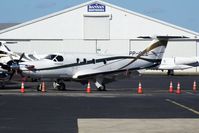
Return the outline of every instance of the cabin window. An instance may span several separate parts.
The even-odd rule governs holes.
[[[83,62],[83,63],[87,63],[87,61],[84,57]]]
[[[58,62],[61,62],[65,59],[61,56],[57,56],[56,58]]]
[[[76,60],[78,64],[80,61],[80,59],[78,58]]]
[[[95,64],[96,62],[96,60],[94,59],[92,59],[92,63]]]

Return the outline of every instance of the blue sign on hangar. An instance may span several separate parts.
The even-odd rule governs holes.
[[[91,4],[87,6],[88,13],[89,12],[105,12],[106,10],[106,6],[98,3],[93,3],[95,4]]]

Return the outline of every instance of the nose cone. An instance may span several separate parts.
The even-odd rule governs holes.
[[[21,67],[17,64],[15,63],[11,65],[10,68],[16,70],[20,68]]]
[[[32,62],[21,62],[19,65],[19,69],[24,73],[30,73],[30,71],[34,71],[35,69],[35,67]]]
[[[33,71],[35,68],[35,66],[33,65],[25,65],[25,66],[28,70]]]
[[[23,65],[21,68],[21,70],[24,76],[31,77],[35,77],[36,73],[35,66],[33,65]]]

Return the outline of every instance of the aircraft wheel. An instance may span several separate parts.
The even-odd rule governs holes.
[[[0,82],[0,88],[3,88],[1,89],[5,88],[5,84],[4,81],[2,82]]]
[[[103,88],[102,86],[102,91],[106,91],[106,87],[105,84],[102,84]]]
[[[60,84],[59,82],[58,90],[62,90],[60,91],[66,90],[65,84],[62,82]]]
[[[174,74],[174,70],[168,70],[168,73],[166,74],[173,76]]]
[[[40,83],[37,87],[37,91],[41,91],[42,87]]]
[[[106,91],[106,87],[103,83],[102,86],[98,87],[98,91]]]
[[[3,84],[1,84],[0,88],[4,89],[5,87],[5,85]]]

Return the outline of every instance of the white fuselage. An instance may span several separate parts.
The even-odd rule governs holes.
[[[163,58],[161,63],[159,67],[158,68],[158,69],[163,70],[182,70],[194,67],[199,66],[199,62],[198,64],[199,59],[196,57],[176,57],[172,58]]]
[[[66,53],[68,54],[63,53],[51,54],[47,55],[44,59],[42,59],[35,61],[26,61],[19,64],[19,68],[23,73],[25,75],[30,77],[43,78],[54,78],[58,79],[61,78],[65,78],[77,80],[90,77],[95,78],[98,76],[104,76],[108,74],[112,74],[117,73],[124,71],[138,70],[143,69],[150,68],[159,65],[163,56],[168,40],[153,39],[147,48],[140,52],[136,55],[106,55],[94,54]]]
[[[46,78],[44,77],[50,78],[48,77],[55,78],[71,78],[76,79],[80,76],[87,75],[98,74],[102,73],[102,74],[110,72],[114,72],[126,70],[135,70],[153,66],[156,64],[154,62],[150,62],[145,60],[137,59],[131,56],[112,56],[108,55],[104,56],[96,54],[64,54],[63,56],[62,54],[63,60],[64,61],[59,61],[55,59],[49,60],[51,59],[42,59],[38,61],[32,61],[28,62],[20,63],[20,67],[23,72],[26,76],[35,77]],[[24,65],[34,65],[35,69],[31,70],[27,69]],[[133,60],[136,60],[133,63],[132,62]]]

